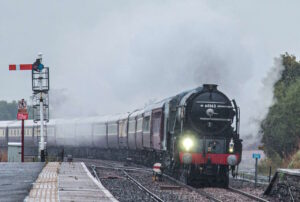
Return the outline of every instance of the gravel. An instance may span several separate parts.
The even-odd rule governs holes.
[[[172,181],[166,178],[163,179],[163,181],[152,181],[152,172],[134,171],[127,171],[127,173],[137,180],[140,183],[163,200],[167,202],[172,201],[211,201],[202,195],[185,187],[181,187],[178,189],[179,185]],[[96,168],[98,173],[99,173],[99,177],[104,186],[120,201],[155,201],[147,195],[146,195],[144,191],[140,190],[135,184],[128,180],[122,171],[118,171],[111,169]],[[200,190],[204,191],[219,199],[223,201],[234,201],[236,202],[243,201],[241,202],[256,201],[240,194],[225,189],[219,188],[200,188]],[[231,179],[230,184],[233,188],[237,188],[242,191],[261,197],[263,193],[265,187],[254,188],[254,185],[248,182],[242,182]],[[90,165],[93,164],[97,166],[103,166],[122,167],[126,168],[123,163],[119,162],[102,160],[88,160],[86,163]],[[139,165],[131,164],[128,166],[133,167],[144,168],[149,170],[149,168]],[[160,189],[166,186],[175,186],[176,189]]]
[[[253,182],[246,181],[235,179],[230,179],[230,186],[232,187],[248,193],[265,199],[274,201],[275,200],[271,198],[264,195],[263,194],[265,190],[267,187],[267,185],[257,184],[257,185],[256,189],[255,186]]]
[[[127,171],[128,174],[134,178],[140,183],[163,200],[167,202],[179,201],[188,201],[192,202],[201,201],[210,201],[198,193],[182,187],[179,187],[180,189],[167,189],[161,190],[161,186],[170,186],[178,188],[178,186],[175,182],[164,178],[163,181],[152,181],[152,172],[134,171]],[[98,176],[102,184],[120,201],[154,201],[145,192],[141,190],[133,183],[127,179],[122,171],[113,170],[97,168]],[[87,160],[85,164],[99,166],[104,166],[123,167],[127,168],[124,163],[112,161],[100,160]],[[149,169],[149,168],[131,163],[127,165],[130,167]]]
[[[154,201],[149,195],[145,194],[145,192],[137,187],[136,185],[127,179],[124,175],[122,171],[109,170],[105,169],[97,169],[97,173],[99,178],[100,178],[101,183],[112,193],[115,198],[121,202],[138,201]]]
[[[153,181],[152,178],[152,173],[144,172],[127,172],[144,186],[146,187],[165,201],[171,201],[169,202],[176,201],[210,201],[198,193],[190,190],[186,188],[182,187],[179,189],[174,190],[170,189],[164,190],[161,189],[162,186],[178,186],[177,184],[172,181],[169,180],[164,178],[163,181]]]
[[[249,202],[256,201],[240,194],[236,193],[233,192],[222,188],[202,188],[202,190],[206,192],[211,194],[221,200],[225,202],[233,202],[231,201],[238,202]]]

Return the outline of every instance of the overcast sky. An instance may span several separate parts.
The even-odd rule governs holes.
[[[24,98],[28,99],[32,93],[30,72],[8,72],[8,63],[33,63],[38,52],[44,53],[44,64],[50,67],[52,101],[60,104],[55,110],[59,113],[69,115],[76,111],[82,114],[104,114],[126,112],[141,107],[150,100],[158,100],[206,83],[218,83],[220,90],[237,100],[241,107],[243,124],[246,125],[267,108],[265,104],[261,105],[266,99],[262,93],[263,80],[274,65],[273,59],[286,51],[300,57],[300,52],[299,1],[197,1],[139,1],[98,1],[80,1],[76,0],[62,1],[8,1],[0,0],[0,7],[0,99],[9,100]],[[242,129],[246,133],[252,132]]]

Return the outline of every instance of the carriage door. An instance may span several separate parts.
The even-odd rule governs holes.
[[[152,125],[151,123],[152,129],[152,147],[157,150],[161,150],[162,132],[163,127],[162,124],[162,119],[163,121],[162,114],[162,109],[157,109],[152,111]]]

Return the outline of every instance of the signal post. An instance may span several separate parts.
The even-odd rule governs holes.
[[[33,115],[35,123],[40,122],[40,134],[39,151],[39,155],[41,162],[45,162],[45,150],[44,127],[44,121],[49,121],[49,107],[48,102],[49,80],[49,68],[44,66],[42,63],[42,55],[40,52],[36,60],[33,64],[22,64],[18,65],[14,64],[9,65],[9,71],[22,70],[32,70],[32,82],[33,98],[35,99],[36,103],[33,104]],[[22,120],[22,163],[24,160],[24,122],[25,118],[28,119],[28,112],[26,116],[24,113],[18,113],[18,120]]]
[[[18,109],[17,120],[21,120],[22,121],[21,136],[21,161],[24,162],[24,120],[27,120],[28,119],[27,104],[25,100],[23,99],[18,102]]]

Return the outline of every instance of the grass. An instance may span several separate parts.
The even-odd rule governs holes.
[[[271,158],[266,158],[260,161],[259,165],[258,166],[258,172],[263,175],[268,175],[270,167],[272,168],[272,174],[274,174],[278,168],[285,168],[296,169],[300,169],[300,150],[293,155],[284,159],[282,159],[278,156],[274,156],[271,160]]]
[[[290,163],[288,164],[288,168],[295,169],[300,169],[300,150],[292,156],[291,159]]]

